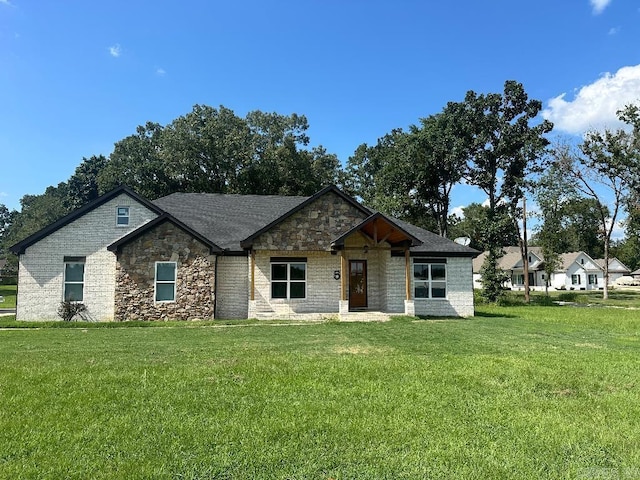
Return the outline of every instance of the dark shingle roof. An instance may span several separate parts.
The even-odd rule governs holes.
[[[396,224],[421,241],[422,245],[410,247],[412,255],[418,254],[433,255],[440,255],[466,257],[474,257],[480,253],[476,250],[469,247],[458,244],[453,241],[414,225],[392,217],[392,219]]]
[[[233,252],[239,252],[243,250],[241,242],[245,240],[314,197],[292,196],[189,193],[175,193],[168,196],[157,199],[153,203],[223,249]],[[461,245],[421,228],[394,218],[387,217],[402,228],[424,243],[411,249],[411,253],[420,254],[474,257],[480,252]],[[364,210],[374,212],[364,207],[360,207]]]
[[[154,200],[153,203],[208,239],[223,249],[234,251],[243,251],[239,243],[285,214],[309,198],[300,196],[252,195],[222,194],[190,193],[176,193]]]

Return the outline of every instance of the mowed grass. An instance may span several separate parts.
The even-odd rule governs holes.
[[[4,285],[0,284],[0,297],[4,297],[3,301],[0,301],[0,308],[15,308],[16,304],[16,285]]]
[[[473,319],[416,320],[402,317],[386,323],[328,323],[297,326],[245,325],[194,327],[193,322],[168,328],[86,328],[0,331],[0,478],[284,478],[288,479],[507,478],[634,478],[640,474],[640,319],[637,311],[605,308],[481,306]]]

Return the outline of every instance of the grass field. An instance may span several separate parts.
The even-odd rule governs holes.
[[[0,285],[0,297],[4,297],[4,300],[0,304],[0,308],[15,308],[16,304],[16,285]]]
[[[0,331],[0,478],[286,478],[290,479],[505,478],[638,478],[640,472],[640,313],[622,309],[530,306],[480,307],[475,319],[416,320],[402,317],[386,323],[331,323],[283,326],[244,324],[199,327],[197,323],[169,324],[162,328],[52,328]]]

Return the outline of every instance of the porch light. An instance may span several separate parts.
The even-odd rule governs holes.
[[[368,255],[369,247],[368,245],[364,245],[363,249],[363,253],[366,255],[367,253]]]

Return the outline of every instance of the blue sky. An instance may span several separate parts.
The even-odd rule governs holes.
[[[84,157],[110,153],[115,142],[135,132],[136,126],[151,120],[163,124],[189,112],[194,104],[224,105],[243,117],[250,110],[305,114],[310,122],[311,145],[322,144],[344,162],[362,142],[372,143],[395,127],[405,127],[441,110],[448,101],[461,101],[468,89],[479,93],[500,92],[506,79],[521,81],[531,97],[544,101],[545,115],[556,123],[556,134],[580,135],[587,129],[615,125],[615,111],[626,103],[640,100],[640,3],[636,0],[543,0],[528,2],[510,0],[437,2],[421,0],[379,1],[372,0],[222,1],[86,1],[0,0],[0,202],[17,209],[22,195],[42,193],[46,187],[67,180]],[[453,208],[484,199],[468,187],[455,187]]]

